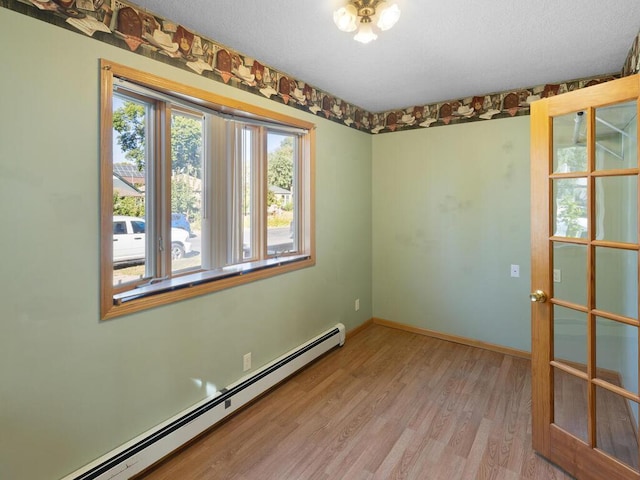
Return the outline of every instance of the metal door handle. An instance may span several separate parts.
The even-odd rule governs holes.
[[[530,294],[530,301],[533,303],[542,303],[546,302],[547,298],[547,295],[541,290],[537,290],[531,293]]]

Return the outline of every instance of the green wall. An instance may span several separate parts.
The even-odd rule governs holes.
[[[521,117],[371,136],[172,67],[0,8],[0,37],[9,48],[0,49],[0,214],[5,226],[0,237],[0,248],[5,254],[0,275],[2,311],[0,329],[0,478],[37,480],[62,477],[207,396],[205,384],[221,388],[242,377],[242,355],[251,350],[255,366],[260,366],[340,321],[351,329],[374,317],[524,350],[530,350],[529,259],[529,117]],[[99,120],[99,58],[104,58],[177,81],[317,123],[316,220],[317,266],[107,322],[99,322]],[[520,278],[510,278],[510,264],[520,264]],[[359,297],[361,310],[354,312],[354,299]]]
[[[371,317],[371,136],[224,85],[4,9],[0,7],[0,66],[0,217],[3,223],[0,251],[4,252],[0,278],[0,478],[15,480],[53,479],[62,477],[207,396],[199,381],[223,387],[242,377],[242,354],[252,351],[254,367],[260,366],[341,321],[351,330]],[[181,82],[317,123],[316,222],[317,266],[107,322],[99,322],[99,58],[104,58]],[[354,298],[360,298],[361,310],[354,312]]]
[[[528,351],[530,347],[530,305],[528,297],[530,280],[529,116],[495,120],[375,136],[373,142],[373,315],[377,317],[413,326]],[[520,265],[520,278],[511,278],[510,264]]]

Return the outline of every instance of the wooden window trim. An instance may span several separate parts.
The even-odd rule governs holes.
[[[101,75],[100,172],[101,177],[100,222],[101,282],[100,305],[100,318],[104,320],[172,303],[275,276],[315,265],[315,124],[302,120],[166,79],[103,59],[100,62]],[[125,291],[113,285],[112,193],[113,189],[112,165],[113,153],[112,143],[113,139],[111,118],[113,107],[112,100],[114,77],[123,78],[165,94],[187,98],[207,108],[249,119],[263,119],[276,124],[307,130],[308,164],[304,166],[310,170],[299,178],[308,192],[303,205],[308,217],[305,234],[306,246],[303,253],[289,257],[272,258],[240,265],[228,275],[223,269],[193,272],[151,285],[138,299],[132,290]]]

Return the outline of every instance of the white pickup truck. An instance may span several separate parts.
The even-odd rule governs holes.
[[[145,221],[143,218],[115,215],[113,218],[113,263],[126,262],[131,262],[145,259],[146,240],[145,237]],[[190,234],[186,230],[179,228],[171,228],[171,257],[173,260],[182,258],[186,254],[191,252]]]

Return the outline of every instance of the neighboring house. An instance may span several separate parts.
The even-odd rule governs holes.
[[[132,185],[135,185],[139,190],[140,188],[144,189],[145,181],[145,172],[138,169],[136,165],[127,163],[114,163],[113,168],[114,174],[118,176],[123,180],[127,182]]]
[[[118,174],[114,173],[113,176],[113,189],[115,193],[122,197],[143,197],[145,193],[141,191],[132,184],[124,179]]]
[[[269,187],[269,191],[271,191],[280,205],[284,205],[292,201],[292,192],[277,186],[271,185]]]

